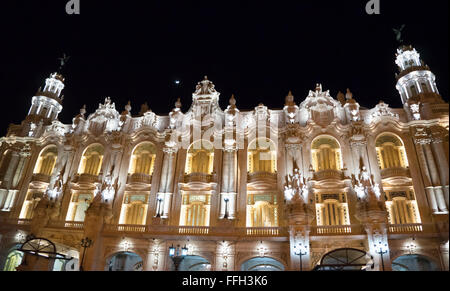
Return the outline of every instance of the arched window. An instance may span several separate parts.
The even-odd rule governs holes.
[[[98,176],[101,169],[104,152],[104,148],[102,145],[98,144],[94,144],[94,145],[89,146],[85,151],[82,157],[78,172],[80,174],[87,174],[91,175]]]
[[[56,146],[52,145],[47,147],[40,153],[40,154],[34,170],[34,174],[40,174],[44,175],[51,176],[56,163],[58,153],[57,148]]]
[[[397,137],[391,134],[384,134],[377,138],[376,143],[376,148],[378,161],[380,169],[397,168],[408,168],[408,162],[404,146],[401,140]]]
[[[206,195],[184,194],[183,199],[181,210],[180,225],[183,226],[209,226],[210,218],[210,211],[211,199],[210,195]]]
[[[191,272],[204,271],[210,271],[211,269],[211,265],[209,261],[204,258],[200,256],[185,256],[185,257],[179,266],[178,271],[187,271]],[[173,269],[175,269],[174,267],[173,265]]]
[[[312,143],[311,151],[312,155],[313,167],[316,172],[326,170],[339,170],[339,171],[343,168],[341,151],[340,146],[336,139],[326,136],[322,136],[315,139]]]
[[[276,173],[277,169],[277,150],[273,142],[269,139],[259,138],[250,143],[248,147],[248,172],[251,173],[263,172],[272,173]]]
[[[125,193],[124,203],[123,204],[119,224],[132,225],[144,225],[146,221],[147,216],[148,204],[148,193]]]
[[[156,148],[151,142],[145,142],[138,145],[133,152],[132,156],[129,170],[129,174],[140,174],[151,175],[153,174],[154,166],[156,155]]]
[[[328,253],[323,256],[319,265],[314,268],[315,271],[363,271],[373,267],[373,259],[370,255],[365,252],[361,250],[355,249],[346,248],[344,249],[337,249]]]
[[[200,140],[192,144],[189,149],[187,153],[187,158],[185,170],[186,174],[199,173],[208,174],[208,175],[212,174],[213,170],[214,152],[212,143],[204,140]]]
[[[278,210],[277,199],[276,195],[270,194],[262,194],[257,193],[248,195],[247,216],[247,227],[278,227]]]
[[[409,189],[395,190],[386,190],[386,206],[389,216],[389,223],[394,225],[409,224],[417,224],[421,223],[421,220],[418,207],[413,188],[411,186]]]
[[[421,255],[413,254],[406,255],[396,258],[392,263],[392,270],[395,271],[441,271],[438,265],[430,259],[425,256]]]
[[[115,254],[108,259],[105,267],[105,271],[143,271],[143,262],[142,258],[138,255],[134,253],[130,252],[121,252]]]
[[[22,263],[23,255],[24,255],[23,252],[16,250],[12,250],[12,251],[8,253],[4,266],[3,271],[16,271],[16,268]]]
[[[327,193],[316,193],[316,208],[317,226],[342,226],[349,225],[350,223],[348,206],[346,194],[344,193],[335,194]],[[342,230],[344,233],[347,229],[343,226]],[[327,230],[323,228],[321,231],[325,232]]]
[[[85,213],[93,199],[93,194],[74,193],[71,200],[67,214],[66,219],[68,221],[70,221],[83,222],[85,218]]]
[[[284,271],[285,269],[284,265],[278,261],[272,258],[266,257],[259,257],[257,258],[253,258],[246,261],[241,265],[241,271]]]

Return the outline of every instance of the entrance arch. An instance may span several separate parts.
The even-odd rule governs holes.
[[[16,268],[21,264],[23,259],[24,253],[18,250],[20,247],[20,245],[15,245],[17,246],[12,247],[7,254],[2,271],[16,271]]]
[[[241,267],[241,271],[284,271],[285,269],[284,265],[282,263],[275,259],[268,257],[255,257],[257,258],[252,258],[242,263]]]
[[[114,254],[108,258],[106,262],[105,271],[143,271],[143,260],[138,254],[130,252],[120,252]]]
[[[200,256],[196,256],[194,255],[192,256],[186,256],[180,264],[179,269],[179,271],[210,271],[211,269],[211,263],[206,259]]]
[[[441,271],[440,267],[431,259],[425,256],[417,254],[407,254],[409,255],[404,255],[397,258],[392,262],[392,270],[395,271]]]
[[[373,268],[373,257],[364,251],[356,249],[348,248],[334,250],[324,255],[320,262],[320,264],[315,267],[313,271],[364,271],[368,268]]]

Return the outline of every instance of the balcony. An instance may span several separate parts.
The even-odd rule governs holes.
[[[388,168],[381,170],[381,177],[382,179],[386,179],[400,177],[404,178],[407,177],[411,178],[409,168],[396,167],[394,168]]]
[[[365,232],[364,231],[360,225],[338,225],[334,226],[315,226],[311,228],[311,235],[315,235],[319,236],[324,235],[351,235],[362,234]]]
[[[199,182],[204,183],[211,183],[213,180],[213,175],[202,173],[192,173],[190,174],[186,174],[184,177],[184,182],[187,183]]]
[[[276,183],[277,179],[277,173],[263,172],[255,172],[253,173],[248,173],[247,182],[250,183],[262,181],[267,181],[272,183]]]
[[[32,179],[31,182],[36,182],[49,183],[50,181],[51,176],[43,174],[37,173],[32,175]]]
[[[146,184],[150,185],[152,181],[152,175],[143,174],[139,173],[133,173],[135,174],[130,174],[128,175],[127,184]]]
[[[99,183],[99,176],[95,175],[87,174],[80,174],[75,177],[75,181],[73,182],[86,184],[89,183]]]
[[[324,170],[316,172],[313,173],[313,180],[317,181],[332,180],[343,180],[345,179],[344,174],[342,171],[330,169],[326,169],[328,170]]]
[[[288,235],[287,231],[283,228],[279,227],[261,227],[257,228],[246,228],[246,234],[247,236],[268,237],[289,236]]]
[[[401,224],[399,225],[389,225],[389,232],[392,233],[411,233],[422,232],[423,230],[423,225],[421,224]]]

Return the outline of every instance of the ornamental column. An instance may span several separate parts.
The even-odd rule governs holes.
[[[231,146],[229,147],[225,147],[223,155],[223,162],[222,185],[222,192],[220,195],[220,212],[219,219],[235,219],[236,199],[237,194],[236,191],[236,172],[237,150],[235,147]]]
[[[439,211],[443,212],[447,212],[448,210],[446,205],[443,191],[437,168],[431,148],[431,143],[427,143],[423,145],[425,152],[425,156],[426,156],[432,181],[434,186],[434,190],[437,204]]]
[[[167,146],[167,143],[163,150],[164,154],[163,159],[163,165],[158,194],[157,195],[157,201],[156,216],[166,219],[169,217],[171,203],[173,191],[173,185],[175,173],[175,166],[176,162],[177,148],[173,146]]]

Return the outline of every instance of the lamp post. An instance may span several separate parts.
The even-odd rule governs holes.
[[[308,247],[307,245],[303,245],[303,243],[299,243],[297,247],[297,245],[294,245],[294,253],[299,256],[300,260],[300,271],[303,271],[302,264],[302,257],[306,255],[307,255],[308,251]]]
[[[86,249],[91,247],[93,243],[93,242],[90,238],[86,237],[81,240],[81,245],[83,248],[83,252],[82,259],[80,263],[80,271],[83,271],[83,266],[85,255]]]
[[[388,252],[388,248],[387,243],[384,243],[383,245],[382,241],[379,241],[378,244],[374,244],[375,249],[376,253],[380,255],[381,256],[382,270],[383,271],[385,271],[384,262],[384,260],[383,255],[387,253]]]
[[[224,198],[225,206],[225,210],[224,219],[228,219],[229,215],[228,210],[228,206],[229,198]]]
[[[188,252],[188,247],[187,249],[186,245],[182,248],[181,249],[181,256],[180,253],[180,245],[177,245],[177,247],[174,247],[173,244],[170,248],[169,246],[169,255],[173,262],[175,266],[175,271],[179,271],[179,266],[186,256]]]

